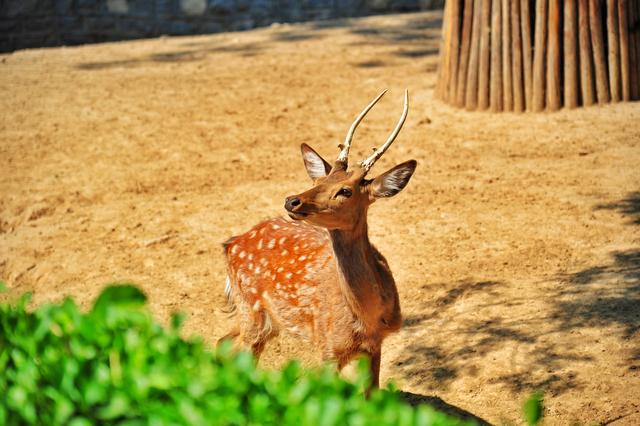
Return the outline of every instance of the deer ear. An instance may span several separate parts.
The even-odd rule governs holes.
[[[331,165],[327,162],[313,149],[304,142],[301,146],[301,150],[302,156],[308,175],[314,180],[319,178],[327,176],[331,170]]]
[[[380,198],[391,197],[397,194],[406,186],[414,172],[417,165],[415,159],[396,165],[396,166],[377,177],[371,182],[369,192],[370,190],[370,196],[375,199]]]

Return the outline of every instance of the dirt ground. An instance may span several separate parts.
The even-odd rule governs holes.
[[[283,25],[242,33],[158,39],[78,47],[20,51],[0,58],[0,277],[11,288],[3,300],[33,290],[35,305],[72,295],[86,308],[107,282],[133,281],[147,291],[154,314],[163,322],[176,310],[187,312],[186,333],[197,333],[212,342],[229,330],[231,322],[222,311],[225,270],[220,244],[229,236],[243,232],[262,219],[282,214],[284,197],[310,187],[299,154],[299,143],[309,143],[331,160],[355,115],[383,88],[391,89],[357,131],[351,158],[362,158],[385,139],[401,113],[403,88],[410,90],[411,108],[404,131],[373,172],[412,158],[418,160],[418,169],[406,190],[392,200],[375,203],[369,214],[371,238],[389,262],[397,280],[405,321],[404,329],[387,339],[383,350],[382,382],[393,380],[402,390],[441,400],[496,424],[520,424],[521,402],[535,389],[545,390],[547,424],[640,425],[640,104],[629,103],[534,115],[474,113],[456,110],[433,99],[441,19],[439,13],[421,13],[298,25]],[[312,364],[318,359],[312,348],[285,336],[266,348],[263,365],[271,368],[294,356]]]

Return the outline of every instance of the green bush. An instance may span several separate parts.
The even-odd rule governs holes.
[[[0,425],[36,424],[80,426],[98,424],[143,425],[205,424],[244,425],[272,424],[283,425],[457,425],[464,424],[427,406],[413,407],[399,401],[394,393],[387,390],[374,392],[367,401],[361,391],[368,381],[364,365],[353,384],[338,377],[330,367],[306,371],[293,361],[279,371],[258,370],[250,353],[234,353],[228,346],[213,350],[207,348],[200,339],[183,340],[178,332],[183,318],[174,315],[170,329],[164,329],[154,322],[145,306],[146,296],[131,285],[119,285],[104,289],[89,313],[82,313],[71,298],[59,304],[46,304],[31,312],[26,310],[30,295],[24,295],[16,303],[0,305]]]

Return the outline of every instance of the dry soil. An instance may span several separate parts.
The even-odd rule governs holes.
[[[405,321],[404,329],[386,340],[383,352],[382,381],[394,381],[405,391],[442,400],[494,423],[519,424],[522,400],[534,389],[545,390],[547,424],[593,423],[640,425],[640,104],[623,103],[555,113],[494,115],[456,110],[433,99],[441,19],[437,12],[272,27],[248,32],[147,40],[75,47],[21,51],[0,56],[0,275],[10,288],[4,301],[28,290],[34,292],[34,306],[71,295],[87,308],[105,284],[116,281],[135,281],[149,295],[152,312],[164,323],[175,310],[187,312],[186,333],[198,333],[212,343],[229,329],[231,322],[222,311],[225,270],[220,243],[231,235],[243,232],[262,219],[283,214],[283,199],[310,186],[299,156],[299,143],[306,142],[331,159],[355,115],[384,87],[390,91],[357,131],[351,157],[362,157],[385,139],[401,112],[403,88],[410,90],[411,108],[407,124],[395,144],[374,169],[375,173],[413,157],[420,164],[408,188],[392,200],[375,203],[369,214],[371,238],[388,260],[397,280]],[[273,368],[292,356],[314,363],[313,349],[285,336],[267,348],[262,364]]]

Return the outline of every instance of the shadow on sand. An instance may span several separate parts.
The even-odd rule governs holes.
[[[281,43],[288,43],[327,38],[327,43],[331,42],[325,30],[334,29],[344,29],[357,38],[350,45],[387,45],[398,49],[389,53],[400,58],[413,59],[425,57],[436,57],[438,52],[437,44],[442,23],[441,14],[436,12],[426,14],[410,15],[392,25],[372,25],[357,19],[340,19],[282,26],[281,30],[272,33],[261,41],[249,43],[238,43],[234,41],[219,42],[209,38],[202,41],[190,41],[183,43],[181,48],[172,51],[152,54],[139,57],[113,61],[89,62],[77,64],[76,68],[88,71],[122,67],[135,67],[145,64],[190,62],[206,60],[211,54],[226,53],[246,57],[253,57],[267,53],[272,48]],[[352,64],[356,67],[369,68],[387,65],[381,61],[367,62]]]
[[[411,405],[416,406],[422,404],[426,404],[437,410],[466,421],[472,421],[479,425],[479,426],[490,425],[487,421],[467,411],[447,403],[439,397],[422,395],[409,392],[398,391],[400,398]]]
[[[601,328],[617,339],[625,355],[625,367],[631,372],[640,371],[640,247],[611,252],[609,261],[580,270],[557,275],[553,283],[546,285],[544,300],[538,300],[524,289],[521,296],[506,298],[500,289],[509,283],[487,280],[424,285],[432,291],[440,291],[441,296],[422,302],[419,314],[407,315],[404,328],[409,331],[433,330],[433,334],[423,334],[412,340],[394,361],[395,374],[413,385],[433,392],[446,391],[454,380],[461,378],[473,379],[481,369],[499,362],[503,373],[493,377],[489,382],[507,387],[514,393],[535,391],[539,389],[552,396],[585,386],[588,379],[580,375],[581,366],[599,361],[582,351],[579,343],[567,336],[578,336],[584,331]],[[623,216],[629,226],[640,226],[640,191],[635,191],[618,201],[594,206],[593,210],[614,210]],[[497,314],[493,316],[467,311],[463,314],[458,313],[460,304],[471,301],[478,310],[494,307],[510,307],[515,316]],[[534,302],[546,307],[543,314],[518,315],[518,309]]]

